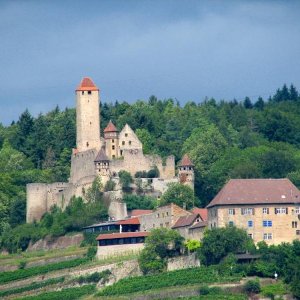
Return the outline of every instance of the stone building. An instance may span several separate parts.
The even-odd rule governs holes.
[[[27,185],[27,213],[26,218],[27,222],[32,222],[35,220],[40,220],[44,213],[50,210],[51,206],[56,205],[64,209],[68,204],[72,196],[80,196],[84,198],[85,192],[92,184],[96,177],[99,176],[104,186],[107,181],[112,180],[118,183],[118,172],[122,170],[130,172],[133,177],[138,171],[148,171],[156,167],[159,171],[159,178],[157,178],[151,183],[153,192],[159,194],[163,193],[167,188],[168,184],[172,182],[188,182],[192,187],[193,179],[193,172],[192,165],[179,167],[189,167],[186,171],[189,180],[183,181],[175,176],[175,161],[174,156],[169,156],[164,160],[157,155],[144,155],[142,143],[127,123],[119,133],[116,126],[110,121],[104,131],[104,138],[100,136],[99,89],[90,78],[84,78],[76,89],[76,149],[73,149],[71,160],[71,168],[69,181],[49,184],[37,183],[32,183]],[[126,206],[122,201],[122,193],[120,189],[116,191],[107,192],[106,197],[110,199],[109,212],[110,216],[115,219],[121,219],[127,216]]]
[[[256,243],[263,240],[268,244],[279,244],[283,242],[291,242],[296,239],[300,240],[300,193],[296,186],[288,179],[231,179],[208,205],[208,228],[231,226],[233,225],[246,230],[248,234]]]
[[[149,231],[152,229],[164,227],[167,228],[172,228],[172,227],[177,221],[181,216],[185,216],[192,215],[192,213],[183,209],[175,204],[171,203],[171,204],[165,206],[159,207],[152,212],[148,214],[144,214],[139,216],[140,224],[140,230],[143,231]]]

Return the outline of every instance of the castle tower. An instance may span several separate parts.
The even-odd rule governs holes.
[[[119,136],[118,131],[114,124],[113,124],[111,120],[110,120],[107,126],[104,130],[104,135],[106,146],[106,153],[109,159],[113,159],[118,157],[119,143]]]
[[[193,190],[194,188],[194,165],[187,154],[185,154],[182,159],[179,165],[178,166],[178,174],[179,182],[182,184],[190,186]]]
[[[85,151],[91,149],[95,149],[100,150],[101,146],[100,137],[100,125],[99,102],[99,90],[90,78],[86,77],[82,79],[80,84],[76,90],[76,115],[77,145],[77,151],[80,152]]]
[[[110,180],[110,172],[109,159],[105,153],[104,149],[102,148],[101,148],[94,161],[96,170],[96,174],[101,178],[101,181],[104,187],[108,180]]]

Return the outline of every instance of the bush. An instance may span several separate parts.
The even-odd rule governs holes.
[[[110,180],[106,182],[104,189],[104,191],[114,191],[116,184],[113,180]]]
[[[244,286],[244,291],[249,294],[256,293],[254,294],[260,293],[261,290],[260,283],[258,280],[250,280],[246,282]]]
[[[25,262],[27,261],[20,261],[18,268],[21,269],[25,269],[27,263]]]
[[[94,259],[96,255],[97,251],[97,247],[93,246],[89,247],[87,252],[86,257],[90,260]]]
[[[130,186],[133,181],[132,177],[130,173],[124,170],[120,170],[122,171],[119,171],[118,175],[119,175],[120,182],[122,186],[122,189],[125,191],[129,191],[131,190]]]

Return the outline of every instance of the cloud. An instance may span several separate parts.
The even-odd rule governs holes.
[[[27,106],[34,115],[41,111],[46,112],[58,104],[63,108],[67,106],[74,106],[74,90],[82,76],[91,76],[102,91],[102,100],[122,100],[133,101],[140,98],[148,98],[152,93],[162,98],[175,97],[183,103],[188,100],[200,101],[206,96],[228,99],[262,95],[266,97],[285,82],[292,82],[299,87],[300,72],[298,56],[300,45],[300,22],[298,15],[300,4],[296,1],[203,1],[143,1],[92,1],[88,2],[76,1],[10,2],[2,3],[0,14],[1,53],[0,58],[0,101],[1,105],[0,122],[7,124],[18,117]]]

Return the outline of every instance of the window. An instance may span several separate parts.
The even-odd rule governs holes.
[[[297,223],[298,222],[294,221],[292,223],[292,228],[297,228]]]
[[[235,215],[235,209],[230,208],[229,210],[228,208],[228,214],[231,215]]]
[[[128,137],[128,133],[125,133],[125,137]]]
[[[269,214],[269,208],[263,208],[263,214]]]
[[[253,227],[253,222],[254,221],[250,220],[248,222],[248,227]]]
[[[281,207],[279,208],[275,208],[275,214],[288,214],[288,209],[286,208]]]
[[[84,91],[82,91],[82,95],[84,95]]]
[[[229,227],[233,227],[234,226],[234,222],[233,221],[229,221]]]
[[[296,207],[295,212],[296,214],[300,214],[300,207]]]
[[[90,91],[88,91],[88,93],[90,96],[92,92]]]
[[[252,239],[253,239],[253,234],[251,233],[247,235],[249,236],[248,237]]]
[[[131,141],[129,141],[129,145],[131,145]]]
[[[125,145],[125,141],[122,141],[122,145]]]
[[[115,145],[112,145],[112,150],[115,150]]]
[[[254,209],[252,208],[241,208],[241,214],[244,215],[254,215]]]
[[[263,238],[265,240],[272,240],[272,233],[264,233]]]
[[[296,235],[300,235],[300,230],[296,230]]]
[[[115,155],[112,155],[113,160],[115,157]]]
[[[270,220],[263,220],[263,227],[272,227],[272,221]]]
[[[166,213],[167,217],[169,214],[167,211]]]
[[[114,139],[112,139],[112,143],[114,143]]]

